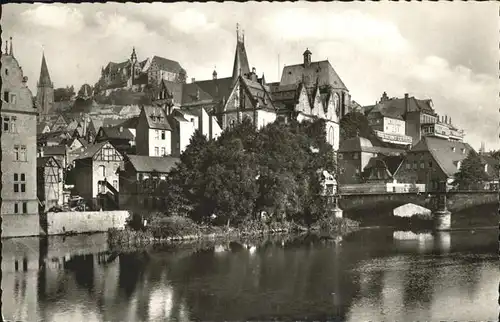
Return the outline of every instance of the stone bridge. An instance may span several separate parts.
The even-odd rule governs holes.
[[[431,210],[436,210],[435,200],[436,194],[422,193],[413,193],[376,193],[342,194],[339,200],[340,208],[345,211],[352,211],[381,208],[385,209],[398,207],[407,203],[411,203],[425,207]],[[498,191],[448,191],[446,195],[447,208],[451,213],[481,205],[498,203]]]

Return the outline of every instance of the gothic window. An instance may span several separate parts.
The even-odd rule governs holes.
[[[10,101],[12,104],[16,104],[16,96],[15,94],[11,94],[10,97]]]
[[[6,67],[5,71],[5,74],[8,75],[8,69]]]
[[[20,147],[17,145],[15,145],[14,148],[14,160],[16,161],[20,161]]]
[[[335,93],[334,96],[333,105],[334,103],[334,110],[337,116],[339,116],[340,110],[339,101],[340,101],[339,97],[337,93]]]
[[[161,147],[161,156],[165,156],[166,155],[166,151],[165,147]]]
[[[8,103],[9,101],[10,96],[8,91],[4,91],[4,98],[3,96],[4,101]]]
[[[330,127],[329,130],[328,137],[328,141],[333,147],[334,143],[334,131],[333,127]]]

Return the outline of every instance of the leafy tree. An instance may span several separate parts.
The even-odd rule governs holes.
[[[476,189],[480,187],[485,180],[487,180],[487,175],[484,169],[484,164],[479,154],[475,153],[474,151],[470,151],[466,158],[462,162],[460,169],[455,175],[455,179],[453,185],[461,189]]]
[[[344,140],[358,136],[366,138],[370,140],[374,146],[379,146],[388,147],[391,145],[381,141],[375,134],[375,133],[369,124],[367,117],[362,113],[354,111],[345,115],[340,121],[340,139]]]
[[[268,125],[258,132],[251,121],[245,118],[242,123],[231,129],[225,130],[217,140],[208,140],[199,132],[195,133],[189,145],[180,158],[180,164],[170,172],[167,180],[170,187],[166,193],[169,206],[169,213],[189,216],[196,221],[207,221],[212,214],[216,215],[220,224],[240,224],[253,217],[261,211],[267,211],[274,218],[293,218],[310,224],[325,215],[324,201],[319,195],[320,186],[317,171],[325,169],[335,174],[336,166],[332,147],[326,142],[324,121],[319,121],[302,123],[292,122],[288,124],[277,122]]]
[[[74,86],[68,86],[65,88],[56,88],[54,91],[54,100],[55,102],[68,101],[72,99],[72,98],[75,94]]]

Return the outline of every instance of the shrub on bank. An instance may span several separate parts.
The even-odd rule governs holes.
[[[177,216],[169,216],[167,217],[156,217],[148,224],[147,231],[151,232],[152,236],[155,238],[167,238],[172,237],[194,235],[198,235],[201,233],[200,228],[194,221],[189,218],[185,217]]]

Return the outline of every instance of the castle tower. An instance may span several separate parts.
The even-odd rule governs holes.
[[[39,80],[37,84],[37,94],[36,98],[38,105],[40,115],[47,115],[52,108],[54,104],[54,87],[50,77],[45,57],[43,52],[42,59],[40,76]]]
[[[240,34],[239,25],[237,23],[237,42],[232,76],[233,86],[237,79],[241,74],[243,76],[250,73],[250,70],[248,60],[244,43],[244,34],[243,30]]]

